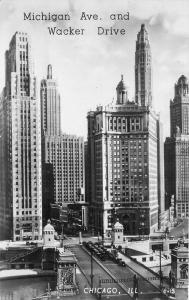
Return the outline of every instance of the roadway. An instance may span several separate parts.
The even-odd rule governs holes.
[[[160,293],[159,289],[146,280],[144,278],[127,266],[125,267],[119,266],[111,260],[100,261],[95,257],[93,260],[94,280],[93,287],[99,287],[99,278],[104,279],[108,279],[114,278],[119,281],[124,279],[126,281],[122,282],[122,289],[119,284],[115,283],[101,283],[102,288],[112,287],[117,288],[118,292],[116,295],[103,295],[101,299],[113,299],[118,300],[125,299],[130,299],[134,296],[130,292],[133,287],[133,276],[136,274],[139,281],[139,293],[140,291],[139,299],[147,300],[164,299],[168,299]],[[75,255],[82,270],[88,278],[90,278],[91,266],[91,259],[89,253],[81,247],[76,245],[72,247],[70,244],[69,248]],[[125,296],[126,292],[131,294],[130,296],[126,295]]]
[[[186,219],[176,227],[172,228],[170,231],[170,232],[168,236],[174,236],[176,238],[182,237],[184,232],[185,235],[188,234],[189,220],[189,219]]]
[[[107,279],[112,282],[112,277],[100,266],[94,258],[93,259],[93,276],[94,274],[93,281],[93,288],[97,288],[100,287],[108,289],[106,288],[111,288],[117,289],[117,293],[115,295],[112,293],[108,295],[109,298],[113,300],[119,300],[123,299],[123,295],[124,293],[124,298],[125,300],[129,300],[132,298],[128,295],[127,295],[125,290],[117,283],[106,283],[106,285],[105,286],[100,284],[99,280],[102,279]],[[83,250],[81,246],[75,245],[70,245],[66,247],[73,252],[75,255],[77,259],[78,263],[78,265],[83,273],[85,274],[86,278],[88,278],[88,283],[92,282],[91,281],[91,276],[90,278],[91,272],[91,258],[89,254],[84,250]],[[102,299],[108,299],[103,294]]]
[[[152,297],[158,296],[159,299],[167,299],[160,293],[159,288],[155,287],[155,285],[150,282],[154,276],[154,275],[143,268],[142,272],[137,264],[136,272],[133,270],[135,269],[134,262],[122,258],[125,262],[126,263],[126,267],[122,267],[111,261],[108,261],[102,262],[111,272],[114,276],[118,278],[118,279],[125,278],[129,281],[124,283],[124,284],[127,288],[129,291],[133,286],[133,281],[128,279],[132,279],[135,274],[139,280],[138,279],[139,287],[138,285],[139,292],[140,294],[139,299],[150,300],[155,299]],[[132,270],[129,266],[129,263],[132,268]],[[146,280],[146,278],[149,278],[149,281]]]

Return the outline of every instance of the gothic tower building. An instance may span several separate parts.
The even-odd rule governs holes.
[[[151,52],[149,40],[147,31],[144,24],[141,24],[141,29],[137,35],[136,47],[135,56],[135,92],[136,102],[138,105],[145,106],[152,106],[152,78],[151,72],[152,74],[151,67]]]
[[[122,77],[116,89],[117,97],[116,103],[105,106],[100,106],[94,111],[88,112],[88,154],[87,156],[89,165],[88,170],[88,176],[87,193],[90,205],[90,213],[91,227],[105,236],[109,234],[117,217],[123,225],[124,233],[132,235],[149,234],[158,228],[158,215],[164,208],[163,160],[162,153],[163,145],[161,136],[162,134],[160,123],[159,116],[154,110],[152,105],[151,88],[151,62],[150,47],[147,32],[143,24],[137,37],[136,50],[136,65],[135,70],[137,75],[136,82],[136,101],[129,101],[126,85]]]
[[[166,138],[164,150],[165,152],[165,180],[166,202],[166,206],[169,207],[172,195],[174,197],[175,203],[175,215],[180,218],[185,218],[189,216],[189,212],[188,208],[189,202],[189,85],[188,80],[183,74],[178,80],[178,81],[175,85],[175,92],[174,99],[170,101],[170,137]]]
[[[41,175],[41,141],[40,118],[40,104],[37,95],[36,78],[34,74],[31,53],[31,48],[29,38],[27,34],[22,32],[16,32],[10,43],[9,50],[7,50],[5,55],[6,63],[5,86],[1,100],[1,136],[0,145],[1,143],[0,154],[2,167],[0,172],[1,192],[1,198],[0,202],[1,208],[1,232],[4,232],[3,236],[7,238],[13,238],[13,240],[40,239],[42,236],[42,198]]]

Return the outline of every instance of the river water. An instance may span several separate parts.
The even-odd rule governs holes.
[[[36,278],[27,278],[21,279],[1,280],[0,283],[0,300],[30,300],[35,297],[41,295],[46,292],[47,292],[48,286],[48,282],[50,285],[50,289],[54,290],[56,286],[56,277],[40,277]]]

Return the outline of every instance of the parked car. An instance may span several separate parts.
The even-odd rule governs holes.
[[[126,264],[123,260],[122,262],[122,266],[125,267],[126,267]]]
[[[119,266],[122,262],[122,259],[120,258],[116,258],[116,262]]]

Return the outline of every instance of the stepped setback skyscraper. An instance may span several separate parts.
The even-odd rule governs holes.
[[[174,197],[175,203],[175,215],[180,218],[184,218],[189,217],[189,212],[188,208],[189,204],[189,85],[188,80],[183,74],[178,80],[178,81],[175,85],[175,92],[174,99],[170,101],[170,122],[171,120],[170,132],[171,136],[166,139],[165,144],[165,178],[166,204],[168,208],[170,204],[171,197]]]
[[[32,62],[30,42],[27,34],[22,32],[16,32],[10,43],[9,49],[5,54],[6,62],[5,86],[1,101],[1,137],[0,141],[1,147],[0,149],[1,167],[0,175],[1,189],[0,210],[1,214],[0,218],[1,222],[1,232],[4,238],[13,238],[13,240],[22,240],[30,238],[39,240],[42,236],[42,197],[41,174],[41,156],[40,111],[40,102],[37,97],[36,78],[34,74]]]
[[[62,134],[60,122],[61,118],[60,99],[56,81],[52,75],[52,66],[48,64],[47,73],[47,78],[41,81],[41,108],[42,130],[42,151],[43,173],[43,180],[46,177],[48,169],[50,172],[50,164],[52,167],[53,185],[49,186],[49,192],[44,193],[43,204],[48,200],[51,204],[54,203],[59,206],[78,205],[82,211],[83,219],[81,223],[85,224],[86,214],[84,211],[85,199],[84,187],[85,189],[84,174],[84,138],[73,135]],[[53,197],[50,199],[45,198],[45,194],[52,195],[52,189],[53,191]],[[43,191],[48,189],[44,180]]]
[[[87,178],[88,178],[87,189],[88,200],[90,203],[90,215],[91,225],[94,230],[98,231],[105,235],[108,235],[117,216],[124,227],[124,233],[133,235],[138,234],[148,234],[158,228],[158,214],[164,210],[163,160],[162,153],[163,146],[161,135],[161,129],[159,117],[153,109],[151,85],[151,61],[150,46],[147,32],[143,24],[137,37],[135,63],[136,87],[136,102],[129,101],[126,85],[122,77],[116,89],[117,95],[116,103],[111,104],[104,107],[99,106],[96,111],[90,111],[88,114],[88,153],[87,158],[89,164]]]
[[[56,136],[61,134],[61,127],[60,122],[61,122],[60,118],[61,114],[60,101],[60,96],[57,89],[57,84],[55,80],[53,79],[52,70],[52,66],[48,64],[47,75],[47,79],[42,80],[41,83],[41,115],[42,133],[44,133],[48,135]]]

